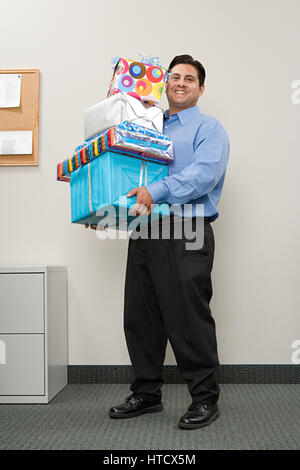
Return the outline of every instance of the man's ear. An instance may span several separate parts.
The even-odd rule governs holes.
[[[204,84],[200,87],[199,92],[199,96],[200,98],[203,94],[205,90],[205,84]]]

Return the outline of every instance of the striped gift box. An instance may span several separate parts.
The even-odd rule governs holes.
[[[125,121],[125,122],[106,131],[86,141],[81,145],[75,149],[75,153],[70,157],[57,165],[57,180],[69,182],[71,173],[108,151],[116,152],[124,155],[136,157],[165,164],[173,160],[172,149],[172,143],[168,136],[153,130]]]

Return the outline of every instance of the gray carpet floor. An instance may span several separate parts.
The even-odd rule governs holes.
[[[54,449],[137,450],[171,450],[232,449],[267,450],[276,449],[291,450],[300,449],[300,385],[292,384],[220,384],[221,392],[219,403],[220,417],[209,426],[196,430],[182,430],[178,428],[177,423],[191,401],[186,385],[182,384],[166,384],[162,387],[164,408],[162,413],[147,414],[134,418],[123,420],[108,418],[108,411],[111,406],[121,403],[125,397],[131,393],[128,384],[69,384],[48,404],[0,405],[0,449],[5,450],[29,449],[36,450]]]

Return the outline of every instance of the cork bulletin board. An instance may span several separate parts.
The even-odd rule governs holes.
[[[0,155],[0,166],[13,166],[38,165],[38,148],[39,126],[39,69],[27,69],[23,70],[19,70],[0,70],[0,81],[1,76],[7,78],[7,74],[13,74],[20,77],[20,104],[14,107],[0,107],[0,132],[1,136],[22,134],[24,133],[19,131],[26,131],[27,137],[32,134],[32,142],[30,142],[30,149],[25,154],[19,153],[23,150],[12,152],[8,151],[2,144]]]

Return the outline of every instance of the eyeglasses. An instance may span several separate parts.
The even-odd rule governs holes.
[[[179,82],[181,79],[181,75],[177,73],[174,73],[170,72],[172,73],[167,73],[166,78],[167,83],[168,81],[174,83]],[[197,82],[197,77],[196,77],[192,75],[187,75],[183,77],[184,83],[191,85]]]

